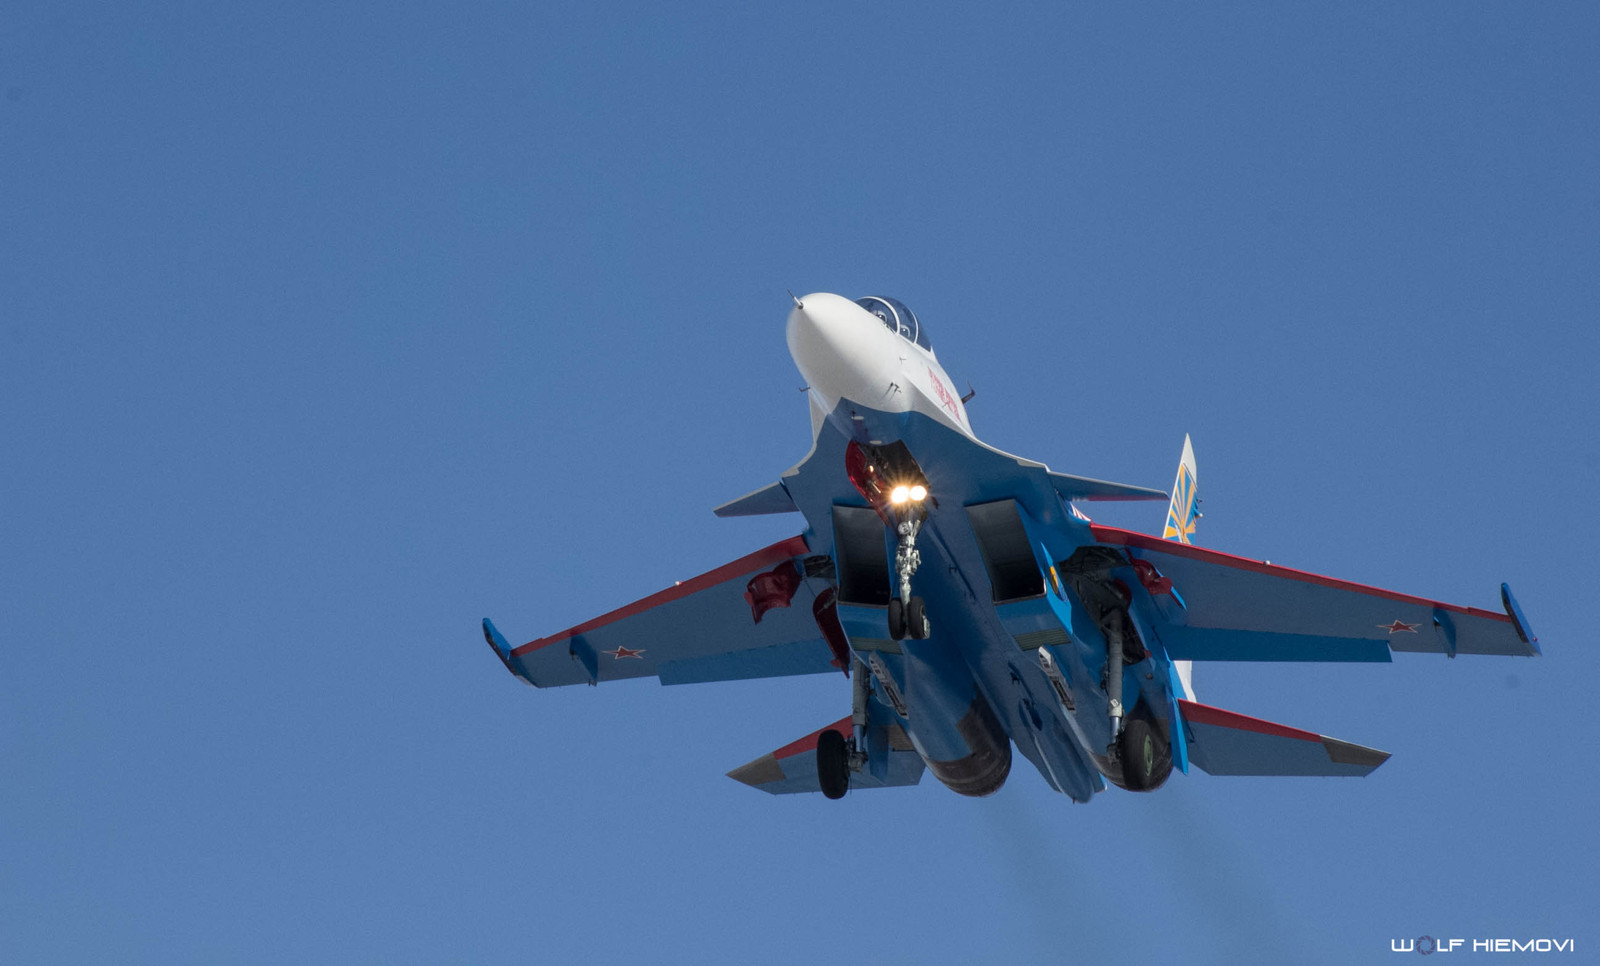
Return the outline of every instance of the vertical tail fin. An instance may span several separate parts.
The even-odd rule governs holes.
[[[1185,544],[1191,543],[1200,516],[1196,494],[1197,477],[1195,460],[1190,437],[1186,434],[1181,458],[1170,502],[1163,538],[1176,540]]]
[[[1198,508],[1196,464],[1190,437],[1186,435],[1162,538],[1189,544],[1196,531],[1197,522],[1201,515]],[[1195,697],[1192,685],[1192,661],[1173,661],[1186,697],[1191,700]]]

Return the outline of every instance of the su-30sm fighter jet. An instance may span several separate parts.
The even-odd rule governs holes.
[[[538,688],[646,677],[674,684],[831,672],[850,678],[850,714],[729,772],[729,776],[772,794],[818,791],[837,799],[851,789],[916,784],[926,770],[960,795],[987,796],[1006,782],[1016,749],[1057,790],[1082,803],[1111,784],[1149,792],[1192,764],[1213,775],[1366,775],[1389,757],[1385,752],[1198,703],[1191,685],[1192,661],[1389,661],[1393,652],[1538,655],[1537,641],[1505,584],[1499,612],[1442,603],[1195,547],[1196,466],[1187,437],[1162,538],[1093,523],[1074,506],[1079,502],[1170,499],[1165,492],[1060,473],[981,443],[917,316],[895,299],[816,293],[796,300],[787,320],[787,344],[808,388],[814,442],[808,455],[776,482],[715,509],[722,517],[799,512],[805,532],[567,630],[514,647],[485,619],[483,634],[509,671]]]

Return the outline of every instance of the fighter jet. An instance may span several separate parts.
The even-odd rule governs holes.
[[[1062,473],[982,443],[971,428],[965,405],[915,314],[897,299],[817,293],[794,299],[787,321],[787,346],[807,386],[813,442],[809,453],[776,481],[714,509],[718,517],[799,513],[804,532],[574,627],[513,647],[487,618],[483,635],[510,673],[540,688],[648,677],[675,684],[819,673],[845,674],[851,699],[847,715],[727,773],[768,793],[817,792],[836,800],[851,790],[917,784],[925,770],[958,794],[983,797],[1002,787],[1019,752],[1052,788],[1081,803],[1111,785],[1146,793],[1193,765],[1212,775],[1366,775],[1389,758],[1386,752],[1198,703],[1192,684],[1193,661],[1387,662],[1395,651],[1534,656],[1540,646],[1506,584],[1498,611],[1448,604],[1200,548],[1193,543],[1199,517],[1196,462],[1187,436],[1171,493]],[[1129,500],[1169,501],[1160,537],[1093,523],[1078,504]]]

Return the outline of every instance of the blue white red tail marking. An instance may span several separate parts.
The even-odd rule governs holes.
[[[1175,482],[1163,535],[1163,539],[1171,539],[1186,544],[1191,544],[1199,515],[1196,495],[1197,473],[1190,437],[1186,434],[1182,455]]]

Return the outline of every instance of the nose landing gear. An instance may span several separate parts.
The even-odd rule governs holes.
[[[899,594],[889,601],[887,617],[889,635],[893,640],[926,639],[932,633],[923,599],[912,594],[912,580],[922,560],[915,541],[928,514],[927,503],[931,501],[925,475],[904,444],[872,445],[851,442],[846,451],[846,473],[857,490],[872,506],[879,516],[897,535],[895,562]]]
[[[931,623],[927,618],[923,598],[914,595],[908,608],[899,597],[891,599],[888,606],[888,625],[891,638],[895,640],[916,639],[926,639],[931,633]]]
[[[927,617],[923,599],[912,594],[912,579],[922,560],[914,544],[922,521],[917,516],[906,514],[897,523],[899,541],[896,553],[896,564],[900,594],[888,603],[888,621],[891,638],[896,640],[929,638],[932,626]]]

